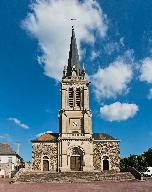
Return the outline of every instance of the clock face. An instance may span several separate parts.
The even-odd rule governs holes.
[[[77,122],[73,122],[73,127],[77,127],[78,123]]]
[[[72,130],[76,130],[80,129],[80,118],[71,118],[70,121],[70,127]]]

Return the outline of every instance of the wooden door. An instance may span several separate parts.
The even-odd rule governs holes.
[[[49,161],[47,160],[43,160],[43,171],[49,171]]]
[[[76,171],[81,171],[81,156],[77,156],[76,159]]]
[[[109,161],[107,160],[103,160],[103,172],[105,170],[109,170]]]
[[[72,171],[81,171],[81,156],[71,156],[70,161],[70,167]]]

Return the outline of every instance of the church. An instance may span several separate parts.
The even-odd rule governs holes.
[[[89,82],[86,77],[86,72],[84,66],[81,68],[80,66],[79,57],[76,40],[74,28],[72,26],[72,34],[69,54],[68,65],[64,67],[62,80],[61,81],[61,105],[58,117],[59,121],[59,133],[45,133],[31,141],[32,143],[32,170],[35,171],[65,172],[78,171],[91,172],[100,171],[98,172],[108,171],[119,172],[120,170],[119,166],[120,162],[120,141],[107,134],[103,133],[92,133],[92,114],[89,105]]]

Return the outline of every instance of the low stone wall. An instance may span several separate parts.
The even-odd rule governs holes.
[[[129,167],[127,171],[131,172],[131,173],[135,178],[139,180],[143,180],[143,178],[142,174],[133,167]]]
[[[40,183],[49,182],[66,183],[70,183],[74,182],[79,183],[87,182],[102,181],[127,181],[132,180],[135,178],[129,172],[119,173],[113,173],[115,174],[96,172],[63,172],[59,173],[43,172],[29,172],[26,171],[22,172],[18,172],[17,174],[13,179],[14,182],[33,182]]]
[[[31,162],[25,162],[25,170],[31,170],[32,169]]]
[[[3,169],[5,173],[4,177],[11,177],[12,165],[11,163],[0,163],[0,168],[2,171]]]

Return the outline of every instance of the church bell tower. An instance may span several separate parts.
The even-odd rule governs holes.
[[[32,170],[43,171],[73,172],[83,171],[86,172],[96,172],[106,171],[110,170],[119,171],[120,156],[119,141],[110,136],[106,134],[100,133],[92,133],[92,114],[89,107],[89,83],[86,77],[85,67],[80,67],[79,57],[75,35],[74,29],[72,26],[72,32],[69,55],[68,65],[64,67],[62,80],[61,81],[61,104],[58,117],[59,121],[59,133],[45,133],[38,137],[34,140],[32,140]],[[75,174],[66,174],[67,178],[71,178]],[[83,177],[85,175],[77,174],[76,178]]]
[[[89,108],[89,83],[86,77],[84,65],[82,69],[80,68],[79,57],[76,41],[74,29],[72,26],[72,34],[70,47],[68,63],[68,66],[65,66],[63,72],[63,77],[61,83],[61,109],[59,113],[59,126],[60,134],[65,137],[71,137],[75,136],[76,137],[83,136],[90,137],[92,134],[92,116],[91,112]]]
[[[69,54],[68,65],[64,67],[62,80],[61,83],[61,108],[59,112],[59,127],[58,150],[58,165],[59,171],[93,171],[93,144],[92,137],[92,116],[91,112],[89,108],[89,83],[87,79],[86,80],[85,68],[80,69],[79,56],[76,41],[74,29],[72,26],[72,34]]]

